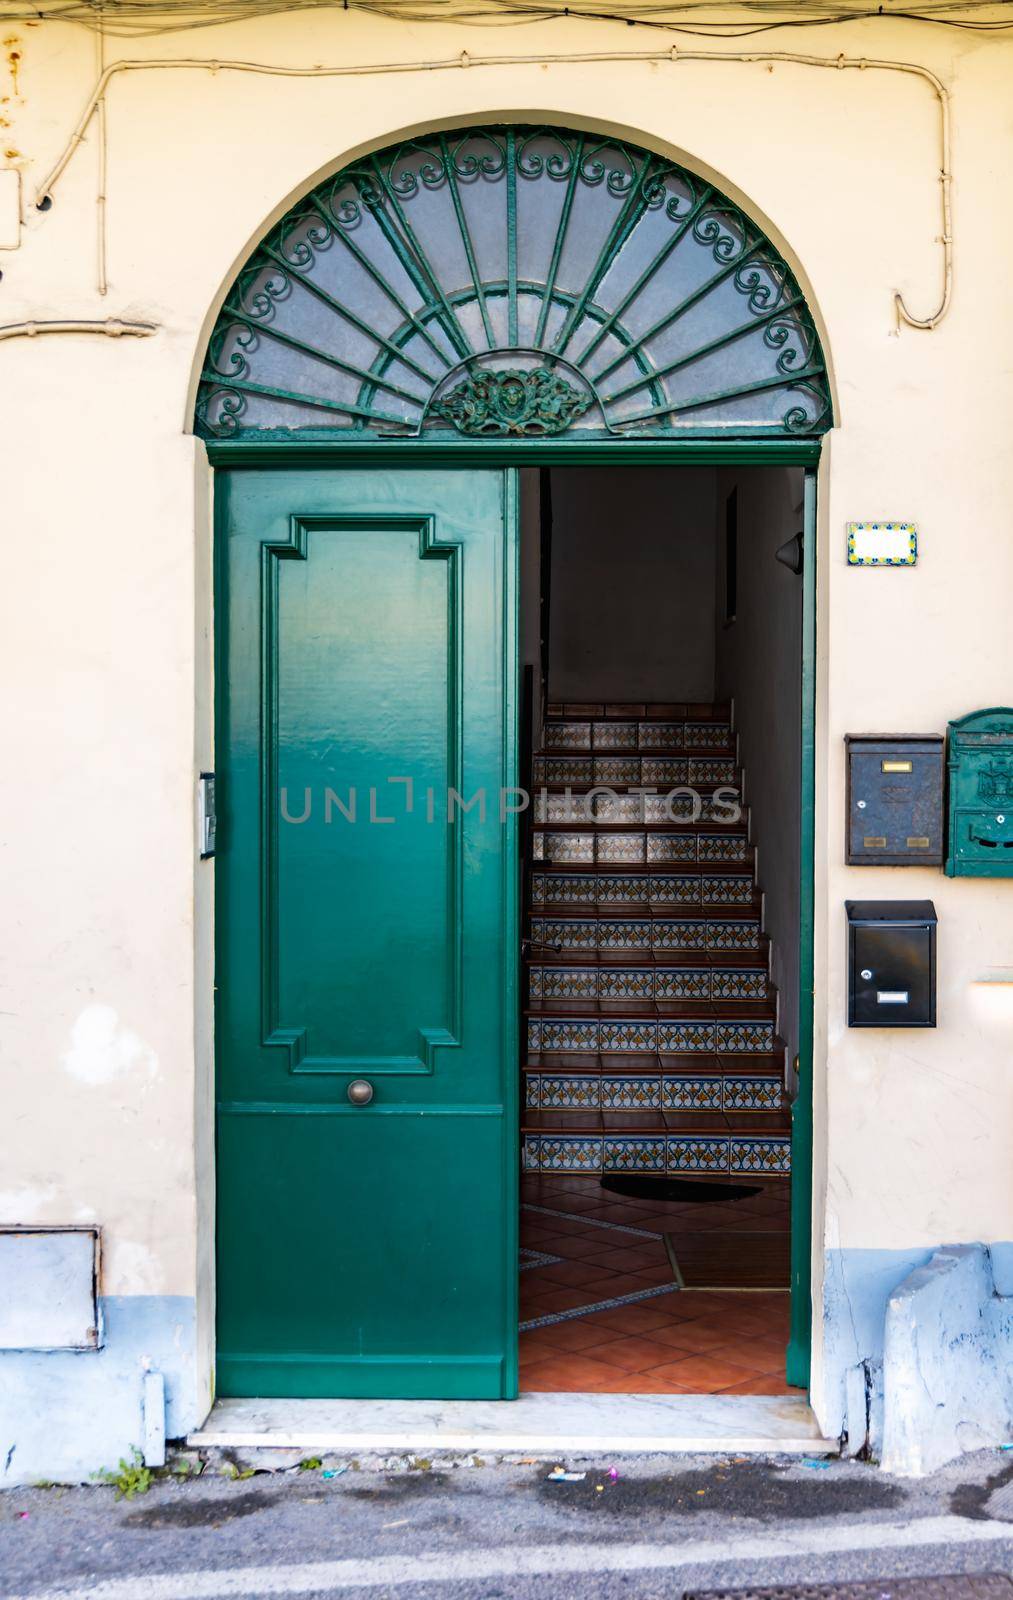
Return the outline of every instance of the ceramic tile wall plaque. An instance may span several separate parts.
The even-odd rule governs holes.
[[[918,550],[917,526],[913,523],[894,521],[857,521],[847,523],[847,559],[849,565],[865,567],[910,567],[916,565]]]

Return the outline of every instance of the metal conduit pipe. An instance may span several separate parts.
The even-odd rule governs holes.
[[[520,65],[593,64],[603,62],[734,62],[750,64],[778,63],[834,70],[848,69],[898,72],[917,77],[929,85],[937,99],[940,116],[940,168],[942,231],[939,240],[943,250],[943,290],[937,310],[921,319],[909,312],[899,291],[894,297],[898,318],[914,329],[934,330],[950,309],[953,283],[953,246],[951,204],[951,137],[949,92],[933,71],[917,63],[841,55],[829,57],[785,51],[752,51],[744,52],[684,50],[674,45],[663,51],[629,51],[472,55],[465,50],[455,56],[429,60],[362,65],[295,67],[245,61],[186,58],[144,60],[124,59],[111,63],[101,72],[63,152],[37,191],[36,206],[43,207],[81,142],[93,117],[104,102],[108,85],[118,75],[134,71],[171,70],[234,71],[264,75],[303,78],[367,76]]]
[[[111,337],[129,336],[144,337],[152,335],[158,330],[158,324],[116,318],[98,319],[49,319],[29,320],[0,325],[0,340],[21,337],[33,337],[44,334],[67,333],[81,333],[105,335]]]

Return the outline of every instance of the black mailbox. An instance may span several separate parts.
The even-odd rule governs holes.
[[[846,858],[849,865],[941,865],[943,861],[943,804],[944,782],[943,739],[941,735],[869,735],[846,735],[848,829]]]
[[[934,1027],[936,1023],[936,913],[932,901],[848,901],[849,986],[848,1023],[850,1027]]]

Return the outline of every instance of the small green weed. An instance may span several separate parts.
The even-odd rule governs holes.
[[[118,1499],[132,1500],[137,1494],[145,1494],[149,1491],[152,1481],[152,1471],[145,1465],[140,1451],[135,1446],[131,1453],[131,1461],[120,1458],[117,1471],[106,1470],[94,1475],[97,1480],[116,1488]]]

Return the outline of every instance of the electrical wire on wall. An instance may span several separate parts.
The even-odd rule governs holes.
[[[60,21],[103,30],[110,37],[150,36],[249,20],[280,13],[325,10],[357,11],[412,23],[462,23],[493,26],[520,25],[562,19],[612,21],[705,37],[741,38],[775,30],[822,27],[857,21],[913,23],[942,26],[985,34],[1013,30],[1013,0],[931,0],[915,8],[892,1],[842,4],[824,0],[800,0],[799,5],[780,0],[737,0],[727,7],[707,0],[581,0],[574,5],[558,0],[116,0],[106,5],[88,0],[52,0],[49,4],[20,0],[0,0],[0,20],[7,22]]]
[[[674,44],[666,51],[615,51],[477,56],[466,51],[443,59],[358,65],[297,67],[237,60],[186,58],[119,60],[105,66],[63,151],[37,190],[36,206],[42,211],[50,208],[56,186],[84,139],[93,118],[105,106],[108,87],[115,77],[132,72],[174,70],[219,72],[224,71],[296,78],[326,78],[364,76],[394,76],[398,74],[523,65],[559,66],[608,62],[670,63],[676,65],[688,62],[759,64],[784,64],[830,70],[888,71],[914,76],[928,84],[936,98],[940,117],[940,151],[939,178],[941,189],[943,276],[942,294],[937,309],[926,317],[916,317],[908,310],[899,291],[893,295],[897,319],[920,331],[935,329],[950,307],[953,282],[953,245],[951,215],[950,106],[948,90],[933,72],[917,63],[848,56],[826,57],[792,52],[759,50],[748,52],[682,50]],[[105,293],[105,197],[103,192],[99,215],[103,234],[99,244],[99,290]],[[104,189],[105,158],[100,161]]]

